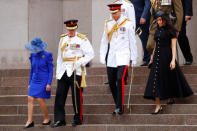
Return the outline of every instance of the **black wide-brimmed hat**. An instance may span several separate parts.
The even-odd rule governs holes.
[[[164,11],[157,11],[154,16],[155,19],[159,18],[157,17],[162,17],[166,15]]]

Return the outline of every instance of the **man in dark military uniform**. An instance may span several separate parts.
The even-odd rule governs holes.
[[[143,63],[141,66],[145,66],[148,65],[150,59],[150,55],[146,48],[147,43],[149,34],[150,17],[150,11],[151,5],[150,0],[130,0],[134,6],[135,10],[136,20],[136,29],[139,29],[139,26],[142,30],[142,34],[139,37],[141,40],[144,52]]]
[[[183,11],[184,14],[182,26],[181,30],[179,34],[178,41],[180,47],[186,62],[185,65],[191,65],[193,61],[193,57],[191,51],[188,38],[186,34],[186,29],[187,21],[189,21],[193,15],[192,0],[182,0],[183,9],[184,13]]]
[[[181,0],[150,0],[151,2],[151,12],[150,25],[149,36],[147,45],[147,49],[151,54],[153,50],[155,45],[154,36],[157,26],[157,23],[155,19],[154,18],[155,11],[156,12],[160,10],[164,11],[165,13],[170,15],[173,11],[176,16],[176,20],[174,24],[175,29],[179,32],[181,31],[182,22],[183,16],[183,8]]]

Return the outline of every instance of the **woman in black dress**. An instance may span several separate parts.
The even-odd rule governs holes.
[[[162,112],[162,108],[159,101],[164,99],[175,100],[172,98],[186,97],[192,95],[193,93],[186,80],[180,68],[175,59],[176,59],[176,31],[172,25],[170,20],[168,16],[162,11],[158,11],[155,16],[158,24],[158,28],[155,33],[154,38],[156,42],[154,50],[151,56],[151,59],[149,64],[151,69],[150,72],[147,84],[144,95],[144,98],[149,99],[154,99],[156,102],[156,106],[155,110],[156,111],[151,114],[156,114],[160,113],[161,110]]]

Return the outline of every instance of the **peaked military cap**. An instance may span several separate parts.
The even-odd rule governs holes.
[[[74,20],[68,20],[63,23],[66,24],[66,28],[69,30],[74,30],[78,28],[78,20],[72,19]]]
[[[118,3],[115,3],[107,5],[108,6],[111,13],[115,13],[119,11],[120,9],[121,11],[121,5],[123,5]]]

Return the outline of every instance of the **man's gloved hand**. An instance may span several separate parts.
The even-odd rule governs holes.
[[[77,69],[81,67],[82,63],[80,60],[78,60],[75,62],[74,69]]]

